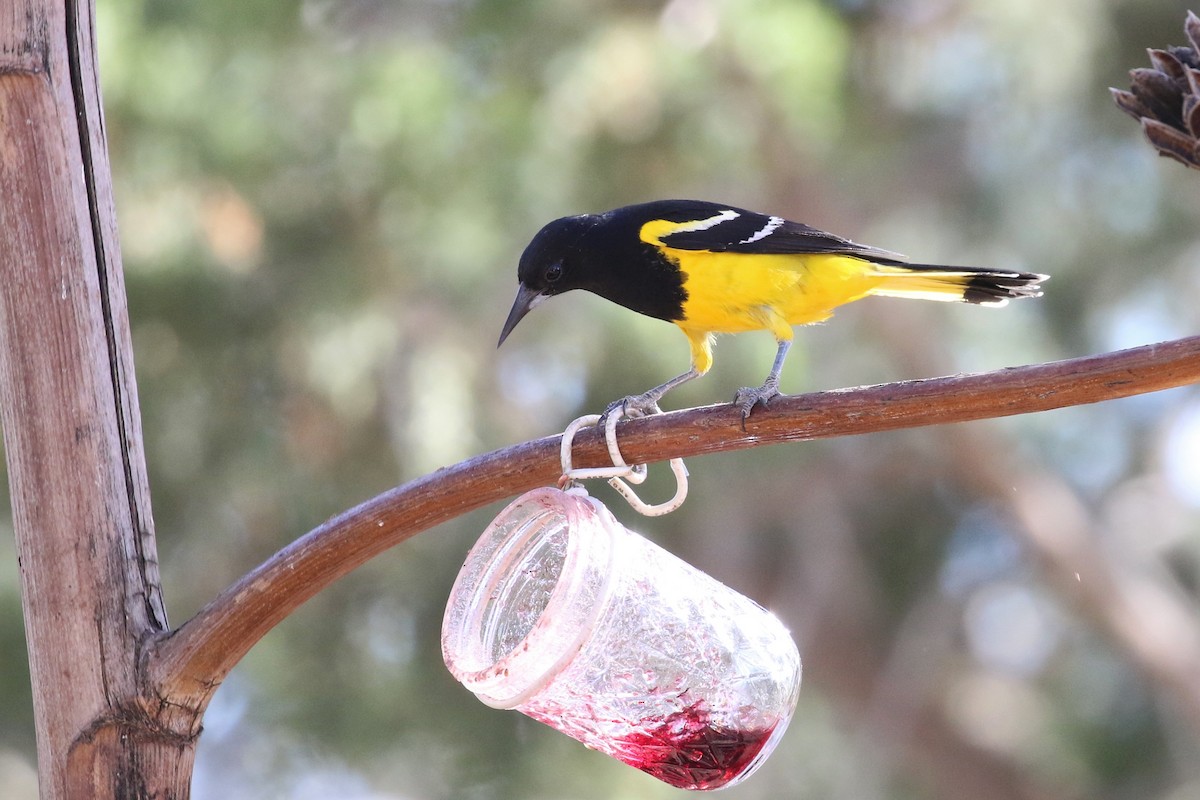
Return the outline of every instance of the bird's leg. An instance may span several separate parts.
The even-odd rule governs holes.
[[[619,408],[627,416],[644,416],[661,413],[658,403],[668,391],[707,372],[712,364],[712,335],[707,331],[680,327],[688,339],[691,352],[691,365],[689,370],[639,395],[628,396],[609,404],[602,418],[607,419],[608,415]]]
[[[688,371],[669,380],[664,383],[638,395],[628,396],[609,404],[604,413],[603,418],[620,409],[626,417],[636,417],[662,413],[658,405],[659,400],[670,390],[684,383],[700,376],[701,372],[694,366]]]
[[[789,349],[792,343],[792,339],[781,339],[778,344],[778,350],[772,367],[763,385],[757,388],[745,387],[738,390],[732,403],[742,411],[743,423],[751,413],[755,405],[762,403],[765,407],[773,397],[780,396],[779,385],[780,374]]]

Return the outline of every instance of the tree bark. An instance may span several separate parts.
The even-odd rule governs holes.
[[[0,14],[0,395],[33,688],[41,791],[43,798],[134,797],[186,797],[194,750],[194,732],[168,732],[145,712],[138,666],[142,646],[168,629],[159,583],[130,343],[92,41],[92,3],[10,0]]]

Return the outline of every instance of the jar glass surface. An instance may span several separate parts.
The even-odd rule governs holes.
[[[528,493],[502,512],[470,554],[453,592],[443,632],[443,648],[450,671],[487,703],[516,709],[602,751],[680,788],[714,789],[732,785],[748,776],[773,749],[794,713],[801,673],[799,653],[783,625],[764,608],[622,526],[603,507],[587,498],[547,489]]]
[[[608,538],[595,524],[595,509],[587,499],[548,488],[530,491],[501,512],[470,551],[454,585],[443,621],[443,657],[452,674],[488,705],[511,709],[542,687],[579,648],[599,612],[609,582],[611,553]]]

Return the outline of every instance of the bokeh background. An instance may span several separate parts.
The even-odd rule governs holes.
[[[1047,296],[999,310],[870,299],[799,335],[782,383],[795,392],[1035,363],[1182,336],[1200,329],[1200,176],[1155,156],[1107,95],[1154,45],[1183,44],[1184,4],[1154,0],[668,0],[408,0],[98,0],[99,53],[165,593],[174,625],[275,550],[335,513],[392,486],[477,453],[560,431],[569,420],[682,371],[688,352],[679,332],[577,292],[537,309],[497,353],[494,342],[515,290],[515,260],[536,229],[554,217],[669,196],[713,199],[780,214],[921,259],[1050,272]],[[1200,633],[1200,390],[1182,389],[1130,400],[1004,420],[778,447],[691,460],[692,498],[671,517],[640,520],[603,486],[593,489],[627,524],[776,611],[794,632],[806,663],[802,700],[788,735],[762,770],[725,798],[1200,798],[1198,719],[1152,659],[1188,658]],[[206,719],[193,792],[196,800],[365,798],[668,798],[681,794],[517,714],[486,709],[447,675],[438,652],[442,608],[461,557],[500,505],[416,537],[321,594],[260,643],[221,689]],[[34,798],[34,740],[12,535],[0,539],[0,795]],[[720,340],[714,372],[669,396],[668,408],[717,402],[763,377],[775,350],[767,333]],[[1162,646],[1147,657],[1129,639],[1150,630]],[[669,493],[669,476],[654,475],[646,493]],[[1113,580],[1112,603],[1093,581]]]

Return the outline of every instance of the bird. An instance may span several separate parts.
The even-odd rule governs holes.
[[[706,373],[712,367],[714,335],[766,330],[777,340],[776,357],[762,386],[739,388],[732,403],[741,410],[743,426],[755,407],[780,395],[780,374],[793,339],[793,327],[826,321],[837,307],[871,295],[1003,306],[1011,299],[1039,297],[1047,275],[1011,270],[913,263],[901,254],[858,243],[798,222],[721,203],[675,199],[628,205],[602,213],[563,217],[546,224],[532,239],[518,261],[518,292],[499,336],[498,348],[531,310],[550,298],[575,289],[588,291],[642,315],[674,323],[688,339],[691,358],[689,370],[642,393],[613,402],[604,413],[619,409],[630,417],[662,412],[658,404],[667,392]]]

